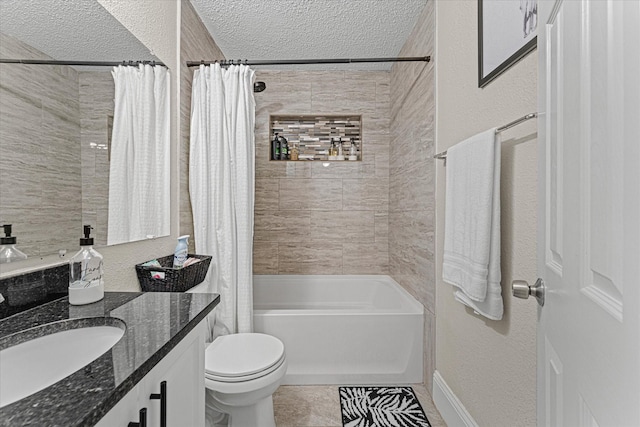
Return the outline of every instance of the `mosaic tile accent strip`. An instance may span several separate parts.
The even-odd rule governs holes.
[[[300,115],[298,116],[270,116],[270,139],[273,140],[275,132],[287,139],[290,149],[295,146],[299,147],[300,160],[328,160],[329,150],[332,140],[338,143],[342,142],[345,159],[348,155],[353,141],[356,146],[358,160],[362,160],[361,149],[361,123],[362,119],[360,115],[346,116],[336,116]]]

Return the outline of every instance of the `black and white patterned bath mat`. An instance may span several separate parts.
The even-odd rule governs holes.
[[[381,387],[359,386],[357,387],[339,387],[342,418],[343,427],[431,427],[429,422],[416,396],[411,387]]]

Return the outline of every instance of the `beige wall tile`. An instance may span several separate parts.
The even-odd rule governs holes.
[[[342,274],[343,268],[343,245],[324,242],[316,243],[280,243],[278,253],[278,270],[279,274]]]
[[[295,210],[342,210],[342,184],[341,180],[329,179],[297,179],[295,180],[280,180],[280,186],[279,203],[280,209]],[[290,165],[296,163],[288,162]]]
[[[389,274],[389,260],[388,243],[361,244],[360,243],[345,243],[343,246],[343,274]]]
[[[267,178],[275,178],[298,179],[311,178],[312,165],[313,161],[299,161],[295,162],[289,161],[269,161],[267,156],[262,156],[256,159],[256,179]]]
[[[389,237],[389,211],[376,211],[374,216],[375,236],[375,241],[378,243],[388,243]]]
[[[255,241],[253,248],[253,274],[278,274],[278,243]]]
[[[388,178],[368,178],[364,179],[346,179],[342,180],[343,188],[343,209],[356,211],[361,210],[368,210],[387,211],[389,207],[389,183]]]
[[[390,114],[391,94],[391,75],[387,72],[315,71],[257,71],[256,78],[267,83],[267,91],[256,95],[256,178],[261,191],[274,179],[279,178],[278,210],[296,212],[291,234],[271,230],[279,221],[275,212],[258,218],[258,211],[272,210],[276,207],[270,188],[256,198],[256,242],[279,242],[279,259],[287,262],[279,265],[279,274],[338,274],[342,272],[342,264],[327,269],[326,257],[320,257],[319,266],[311,265],[316,256],[311,249],[327,247],[317,242],[335,244],[335,250],[342,250],[342,243],[365,243],[359,249],[351,271],[373,274],[388,270],[388,230]],[[281,162],[268,160],[270,152],[269,114],[357,114],[363,117],[362,162],[330,162],[327,167],[321,162]],[[303,242],[310,243],[310,247],[301,247],[301,263],[294,262],[294,255],[283,252],[283,244],[288,243],[296,246]],[[309,236],[300,231],[306,226],[305,218],[310,220]],[[372,260],[385,259],[383,269]],[[253,263],[263,263],[257,257]]]
[[[312,241],[352,242],[357,243],[374,243],[374,211],[354,211],[340,210],[338,211],[311,211],[311,232],[310,237]]]
[[[255,183],[255,210],[279,210],[279,179],[272,178],[268,179],[260,179],[256,178]]]
[[[254,242],[305,242],[309,240],[311,231],[311,220],[309,211],[270,211],[256,210],[254,216]]]

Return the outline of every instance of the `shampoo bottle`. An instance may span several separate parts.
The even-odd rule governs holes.
[[[101,300],[104,296],[103,267],[103,256],[93,248],[94,240],[90,235],[92,227],[89,225],[83,225],[84,237],[80,239],[80,249],[69,261],[70,268],[69,283],[69,302],[73,305],[80,305],[92,303]]]
[[[2,245],[0,248],[0,263],[7,263],[27,259],[27,255],[20,251],[16,247],[17,240],[15,236],[11,237],[12,228],[12,224],[6,224],[2,226],[5,233],[5,237],[0,238],[0,244]]]
[[[272,142],[271,155],[271,160],[280,160],[280,142],[278,133],[275,133],[275,136]]]
[[[178,243],[175,250],[174,255],[173,268],[182,268],[188,256],[188,241],[189,235],[185,235],[178,238]]]
[[[287,139],[281,136],[279,137],[280,145],[280,160],[289,160],[289,150],[288,143]]]

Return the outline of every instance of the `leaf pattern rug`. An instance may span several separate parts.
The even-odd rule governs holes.
[[[342,418],[343,427],[431,427],[429,422],[422,408],[411,387],[384,387],[358,386],[356,387],[339,387]]]

